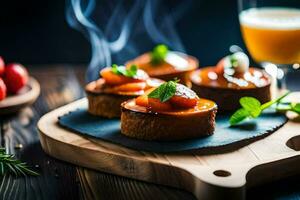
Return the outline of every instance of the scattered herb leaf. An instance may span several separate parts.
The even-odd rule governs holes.
[[[174,96],[176,92],[176,88],[178,80],[174,80],[176,81],[169,81],[160,85],[159,87],[154,90],[149,94],[148,93],[148,97],[152,98],[156,98],[160,100],[161,102],[165,102],[167,101]]]
[[[123,66],[119,66],[115,64],[113,64],[112,67],[112,72],[116,74],[121,75],[132,78],[137,75],[138,67],[135,65],[131,65],[130,68],[127,68]]]
[[[272,105],[277,103],[277,104],[284,98],[291,93],[289,92],[287,92],[287,93],[283,95],[277,99],[264,103],[261,107],[262,111],[263,110],[271,106]]]
[[[244,97],[239,100],[241,101],[239,101],[243,109],[244,108],[251,116],[251,117],[255,118],[260,115],[261,111],[261,107],[260,109],[261,104],[256,98],[250,97]]]
[[[300,114],[300,103],[293,103],[291,104],[292,110],[293,111],[297,113]]]
[[[14,157],[14,155],[8,154],[5,152],[5,148],[0,148],[0,175],[2,176],[8,173],[12,174],[16,176],[24,175],[31,175],[35,176],[39,175],[38,173],[29,169],[26,163],[22,162]]]
[[[158,45],[152,50],[151,55],[151,62],[154,66],[155,65],[162,63],[166,57],[168,52],[169,51],[167,46],[162,44],[161,44],[159,45]]]
[[[241,108],[237,110],[230,118],[230,124],[233,125],[234,125],[244,120],[249,117],[250,113],[246,110],[243,108]]]
[[[280,103],[281,100],[289,94],[289,92],[285,94],[277,99],[270,101],[262,105],[261,104],[256,98],[250,97],[243,97],[240,99],[240,103],[242,107],[243,108],[238,109],[230,118],[229,121],[231,126],[233,126],[239,123],[248,118],[255,118],[259,117],[263,110],[264,110],[277,103],[277,104]]]
[[[300,114],[300,103],[286,103],[288,104],[278,105],[276,109],[277,109],[277,111],[285,112],[287,111],[291,111],[297,113],[299,116]]]

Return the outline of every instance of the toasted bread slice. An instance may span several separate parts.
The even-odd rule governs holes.
[[[158,113],[154,112],[150,112],[144,107],[139,106],[135,104],[135,99],[122,103],[121,106],[122,111],[121,118],[121,133],[129,137],[145,140],[152,140],[167,141],[188,139],[206,136],[213,134],[215,125],[215,118],[217,110],[217,107],[215,103],[209,100],[201,99],[199,101],[199,105],[197,109],[189,109],[177,111],[162,112]]]

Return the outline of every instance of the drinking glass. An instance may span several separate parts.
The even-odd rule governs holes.
[[[280,89],[286,89],[286,80],[285,75],[288,70],[299,69],[300,57],[300,0],[238,0],[239,18],[242,35],[248,51],[254,60],[262,65],[268,73],[279,80],[278,82]]]

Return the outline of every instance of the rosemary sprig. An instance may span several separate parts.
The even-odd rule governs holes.
[[[11,154],[7,154],[5,150],[5,148],[0,148],[0,175],[2,176],[8,173],[17,176],[24,175],[22,176],[30,175],[35,176],[39,175],[38,173],[28,168],[27,164],[15,158],[15,156]]]

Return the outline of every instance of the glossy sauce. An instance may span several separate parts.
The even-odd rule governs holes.
[[[250,68],[248,72],[241,74],[228,75],[224,73],[216,73],[215,67],[207,67],[200,70],[193,74],[191,78],[194,83],[210,87],[223,88],[235,88],[233,89],[245,88],[243,89],[252,88],[263,87],[269,84],[270,84],[270,79],[268,75],[264,72],[261,70],[253,68]]]
[[[186,71],[194,69],[198,67],[198,63],[196,59],[185,54],[177,52],[171,52],[168,56],[167,54],[166,62],[162,62],[161,64],[153,65],[151,62],[151,57],[150,53],[146,53],[126,63],[126,66],[131,66],[132,64],[136,64],[139,68],[144,70],[151,76],[158,76],[164,74],[169,74],[176,73],[182,71]]]
[[[136,106],[135,100],[131,100],[125,103],[124,107],[132,111],[146,113],[158,114],[158,113],[162,114],[175,115],[184,115],[196,113],[205,113],[213,109],[216,109],[217,107],[216,103],[210,100],[204,99],[199,99],[197,105],[193,108],[185,109],[177,108],[179,109],[173,108],[172,110],[168,111],[156,111],[154,112],[149,108],[137,105]]]

